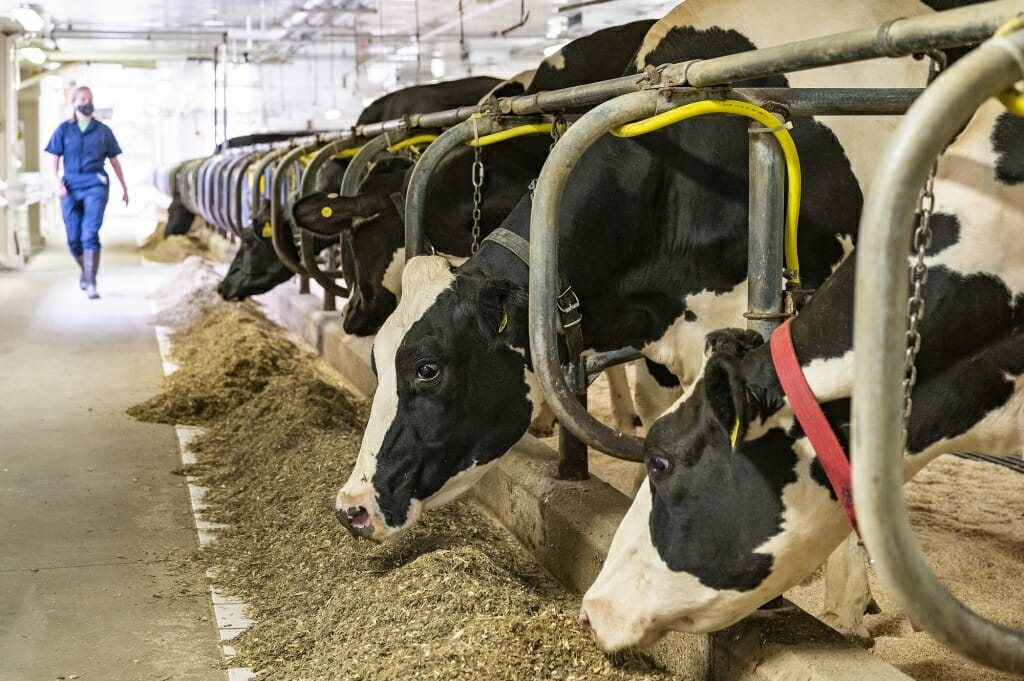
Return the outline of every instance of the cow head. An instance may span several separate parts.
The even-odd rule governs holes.
[[[308,195],[295,203],[293,213],[296,223],[300,228],[325,237],[342,237],[342,265],[350,291],[343,322],[343,329],[351,335],[362,336],[374,334],[394,310],[401,292],[401,270],[404,264],[404,223],[391,196],[402,193],[407,172],[411,167],[411,160],[395,157],[375,163],[362,183],[357,196],[345,197],[333,192],[319,192]]]
[[[373,361],[378,377],[378,386],[357,461],[350,477],[335,499],[338,519],[355,534],[381,540],[413,525],[424,511],[450,501],[469,489],[493,461],[506,452],[526,431],[532,417],[524,351],[527,342],[526,291],[517,285],[481,272],[456,270],[443,256],[424,256],[411,259],[403,271],[403,297],[374,340]]]
[[[850,529],[830,490],[812,475],[813,452],[804,438],[796,440],[789,433],[794,421],[779,387],[766,346],[752,349],[761,340],[755,333],[733,330],[709,335],[710,356],[695,387],[652,426],[644,446],[648,476],[616,532],[600,575],[585,595],[579,621],[593,633],[599,645],[609,651],[654,643],[665,631],[709,632],[729,626],[804,578],[819,565]]]
[[[291,278],[293,272],[280,261],[274,249],[270,236],[270,212],[268,206],[264,206],[253,219],[251,226],[243,230],[240,247],[224,278],[218,286],[217,290],[224,300],[237,301],[266,292]],[[290,243],[285,245],[293,250],[292,256],[297,259],[299,254]],[[279,219],[284,219],[283,215],[279,215]]]

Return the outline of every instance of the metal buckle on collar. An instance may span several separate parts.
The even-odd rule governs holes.
[[[580,308],[580,302],[574,290],[570,286],[560,293],[556,299],[556,306],[562,314],[567,314]],[[568,298],[567,302],[563,304],[563,298]]]

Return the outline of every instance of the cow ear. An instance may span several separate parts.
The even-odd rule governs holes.
[[[527,299],[525,290],[520,286],[504,279],[470,283],[469,277],[460,277],[459,290],[470,292],[457,303],[455,309],[456,321],[464,328],[471,329],[475,336],[488,343],[503,343],[505,339],[515,336],[521,324],[525,323],[525,318],[522,313]]]
[[[730,354],[723,354],[711,357],[705,366],[703,379],[705,398],[718,422],[728,437],[733,449],[744,439],[750,416],[750,397],[742,371],[740,359]]]
[[[344,197],[334,193],[326,193],[318,192],[302,198],[294,204],[293,213],[296,226],[319,236],[331,237],[351,228],[353,219],[357,217],[367,217],[381,211],[383,204],[380,197],[372,194],[352,197]]]

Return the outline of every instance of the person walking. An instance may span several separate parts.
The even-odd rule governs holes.
[[[73,116],[59,125],[44,150],[52,155],[56,195],[60,199],[68,246],[81,271],[79,283],[90,299],[98,298],[96,279],[100,257],[99,233],[109,196],[109,178],[104,167],[105,160],[109,159],[123,191],[122,200],[127,207],[129,197],[118,156],[122,151],[111,129],[93,117],[94,108],[92,91],[87,87],[79,85],[72,93]],[[64,171],[62,179],[59,173],[62,156],[64,160]]]

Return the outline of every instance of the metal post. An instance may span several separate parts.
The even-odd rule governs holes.
[[[565,480],[585,480],[589,478],[588,465],[588,448],[586,443],[578,438],[568,429],[559,425],[559,450],[558,479]],[[576,358],[569,372],[568,384],[572,387],[574,397],[585,410],[587,405],[587,386],[585,359],[581,358]]]
[[[773,329],[779,324],[782,305],[782,288],[785,197],[785,161],[780,146],[769,131],[756,122],[751,122],[749,129],[749,194],[748,217],[748,298],[747,327],[757,331],[767,340]]]
[[[973,660],[1017,674],[1024,673],[1024,632],[980,618],[949,593],[929,569],[910,526],[903,495],[903,391],[908,303],[908,262],[914,213],[919,192],[934,161],[962,125],[990,95],[1008,90],[1024,73],[1024,30],[986,43],[961,59],[933,83],[909,111],[890,141],[867,198],[860,225],[854,311],[854,346],[856,361],[853,389],[852,438],[853,490],[861,531],[882,580],[903,611],[934,638]],[[924,334],[940,330],[926,317]]]

